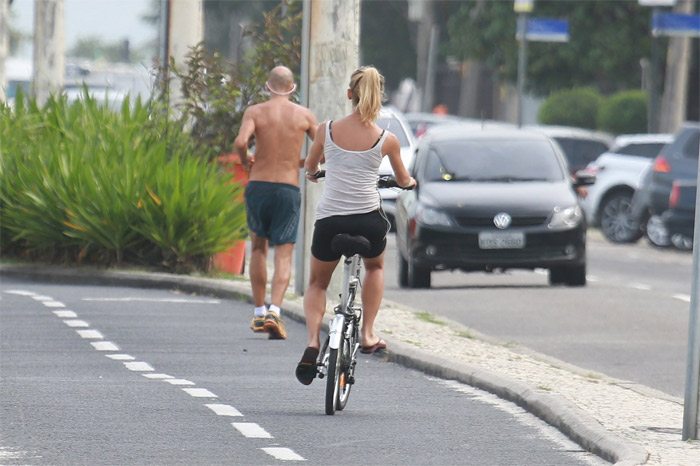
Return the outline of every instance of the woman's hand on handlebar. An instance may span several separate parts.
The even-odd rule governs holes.
[[[410,190],[414,189],[417,185],[417,182],[411,175],[409,183],[407,186],[399,186],[403,189]]]

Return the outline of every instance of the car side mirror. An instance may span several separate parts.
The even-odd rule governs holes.
[[[588,186],[594,184],[596,180],[596,176],[590,173],[585,170],[580,170],[575,173],[573,184],[576,187],[584,186]]]

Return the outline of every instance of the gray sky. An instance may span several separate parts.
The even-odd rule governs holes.
[[[149,12],[150,0],[65,0],[65,22],[66,44],[67,48],[71,48],[80,37],[96,36],[107,42],[111,42],[128,38],[134,48],[157,36],[157,26],[147,24],[140,19],[143,13]],[[32,33],[33,27],[33,16],[35,0],[14,0],[10,8],[10,23],[12,27],[26,33]]]

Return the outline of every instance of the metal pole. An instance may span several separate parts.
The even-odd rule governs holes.
[[[687,361],[682,438],[683,440],[698,439],[698,400],[700,377],[700,257],[700,215],[698,215],[696,207],[694,226],[693,261],[693,269],[691,287],[691,294]],[[696,206],[700,205],[700,166],[697,177]]]
[[[0,0],[0,102],[6,101],[6,92],[5,94],[6,82],[5,65],[8,52],[9,23],[8,19],[9,13],[9,0]]]
[[[527,42],[526,38],[527,26],[527,13],[521,13],[518,17],[518,24],[517,29],[519,36],[519,49],[518,66],[517,83],[518,105],[518,126],[523,126],[523,97],[526,80],[527,54]]]
[[[43,105],[51,94],[62,92],[64,83],[65,43],[64,0],[35,0],[34,25],[33,92],[39,105]]]
[[[301,190],[301,211],[298,238],[302,238],[295,243],[294,251],[295,257],[295,280],[294,285],[295,293],[299,296],[304,296],[306,277],[305,267],[306,261],[305,250],[307,231],[307,222],[306,218],[308,214],[306,206],[307,197],[306,194],[306,178],[301,171],[299,178],[299,182]],[[311,0],[303,0],[302,9],[302,33],[301,56],[300,84],[301,104],[305,107],[309,107],[309,63],[310,31]],[[305,138],[301,153],[305,156],[308,152],[308,144]]]
[[[658,50],[659,46],[658,41],[658,37],[652,33],[650,75],[648,100],[649,98],[648,111],[648,133],[657,133],[659,129],[659,103],[658,80],[658,71],[659,54]],[[653,18],[660,11],[658,7],[654,7],[651,14],[650,28],[653,27]]]

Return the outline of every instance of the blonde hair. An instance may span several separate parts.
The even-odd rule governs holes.
[[[371,66],[364,66],[355,71],[351,76],[350,85],[350,89],[352,93],[352,105],[359,110],[360,116],[363,123],[368,124],[373,124],[376,120],[381,109],[384,98],[384,77],[379,73],[377,69]]]

